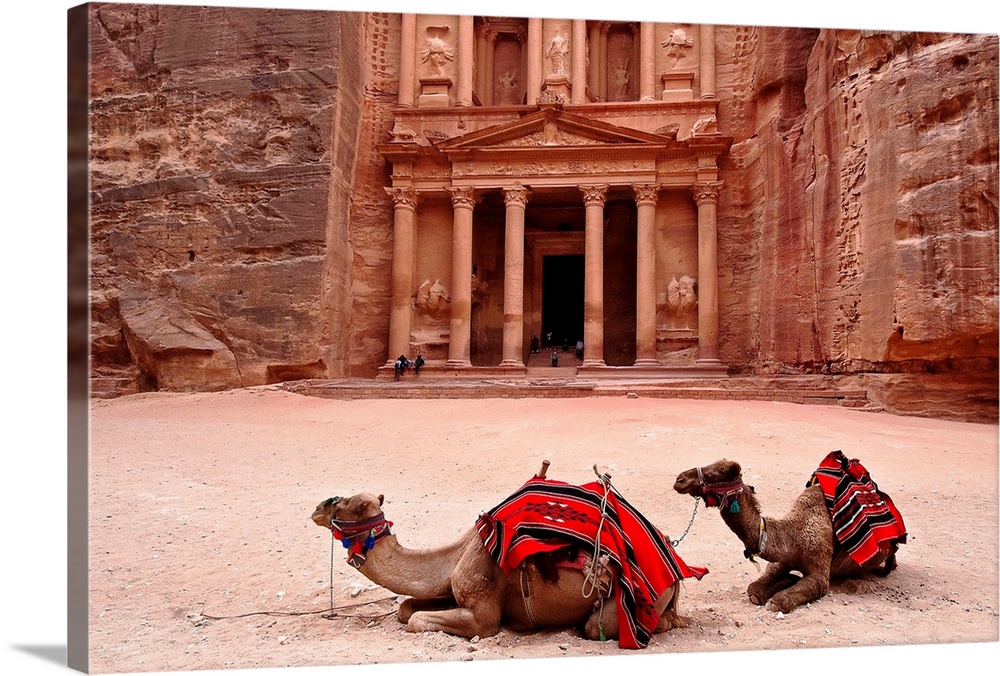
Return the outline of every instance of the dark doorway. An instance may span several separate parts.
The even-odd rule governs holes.
[[[585,259],[584,255],[553,255],[543,257],[542,282],[542,339],[543,345],[549,346],[549,336],[551,332],[551,344],[561,347],[565,345],[574,346],[577,341],[583,339],[584,311],[584,279]]]

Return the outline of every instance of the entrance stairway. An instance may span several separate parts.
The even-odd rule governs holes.
[[[583,362],[575,356],[575,350],[571,348],[567,351],[563,351],[561,347],[557,349],[558,358],[557,366],[552,366],[551,360],[552,348],[541,348],[538,354],[530,354],[526,366],[526,378],[530,380],[563,380],[576,378],[578,368]]]

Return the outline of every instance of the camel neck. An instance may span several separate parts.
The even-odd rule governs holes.
[[[731,507],[724,507],[719,510],[723,520],[726,524],[740,539],[744,543],[747,552],[753,555],[759,554],[765,559],[762,544],[762,539],[764,531],[763,525],[764,523],[757,503],[749,491],[744,491],[734,496],[731,504],[737,505],[738,509],[734,511]]]
[[[423,549],[408,549],[398,542],[396,535],[389,535],[383,538],[368,552],[365,561],[358,570],[373,582],[395,593],[420,598],[438,598],[451,596],[451,575],[469,540],[470,532],[455,542],[442,547]]]

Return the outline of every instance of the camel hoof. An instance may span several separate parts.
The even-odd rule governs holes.
[[[765,604],[767,600],[755,593],[748,592],[748,596],[751,602],[755,605],[760,606]]]

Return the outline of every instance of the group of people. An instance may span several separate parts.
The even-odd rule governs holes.
[[[408,360],[405,355],[401,354],[395,361],[394,366],[394,380],[399,381],[407,368],[413,367],[416,376],[418,376],[422,367],[426,363],[421,354],[418,354],[416,360]]]

